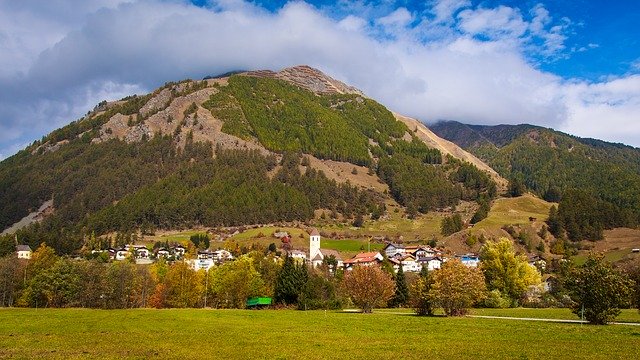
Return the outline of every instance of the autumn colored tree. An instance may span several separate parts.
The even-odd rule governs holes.
[[[510,298],[513,302],[518,300],[527,290],[531,286],[539,286],[541,283],[541,276],[537,269],[529,265],[527,258],[523,255],[516,255],[511,241],[505,238],[501,238],[498,242],[490,241],[484,244],[480,252],[481,268],[484,274],[489,290],[499,290],[502,295]]]
[[[254,267],[253,260],[248,256],[243,256],[232,262],[228,262],[216,268],[210,270],[211,275],[209,282],[211,289],[212,297],[210,302],[211,306],[218,308],[245,308],[247,299],[251,297],[265,295],[265,286],[260,274]]]
[[[418,278],[412,285],[410,289],[410,299],[412,307],[414,308],[418,316],[424,316],[433,315],[434,305],[430,293],[433,283],[433,279],[425,264],[422,269]]]
[[[486,285],[482,273],[479,269],[465,266],[458,259],[446,261],[440,269],[433,272],[433,284],[429,294],[433,302],[443,308],[447,316],[460,316],[466,314],[468,308],[486,297]]]
[[[17,300],[23,285],[26,265],[24,262],[18,261],[12,255],[0,258],[0,306],[13,306]]]
[[[351,298],[354,304],[362,309],[362,313],[371,313],[374,307],[385,306],[394,293],[395,284],[391,276],[386,273],[376,266],[364,267],[366,266],[360,266],[345,274],[343,285],[346,292]]]
[[[579,316],[583,315],[586,320],[593,324],[605,324],[613,320],[620,312],[620,308],[627,307],[630,303],[634,282],[616,269],[609,263],[605,261],[603,255],[590,255],[585,263],[580,267],[573,269],[565,280],[565,286],[569,291],[573,304],[572,309],[573,313]]]
[[[202,277],[205,275],[195,271],[185,262],[177,262],[170,266],[165,278],[164,283],[166,287],[166,302],[169,307],[181,308],[194,307],[199,306],[199,302],[204,291]]]

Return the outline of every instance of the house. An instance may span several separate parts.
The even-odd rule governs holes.
[[[204,260],[207,259],[212,259],[214,258],[214,254],[208,250],[204,250],[202,251],[198,251],[197,254],[197,258],[200,259]]]
[[[218,263],[229,261],[234,259],[233,255],[228,251],[224,249],[221,249],[214,251],[211,253],[212,257],[212,259],[216,261]]]
[[[197,258],[199,259],[188,260],[187,263],[196,271],[202,270],[209,271],[212,267],[216,265],[215,259],[211,258]]]
[[[165,248],[159,248],[156,252],[156,257],[159,258],[166,258],[170,256],[170,251]]]
[[[143,259],[148,259],[150,255],[150,251],[145,247],[137,247],[135,251],[136,258]]]
[[[31,248],[27,245],[17,245],[17,257],[20,259],[25,259],[27,260],[31,259],[32,252]]]
[[[290,256],[294,260],[298,262],[302,262],[302,263],[306,262],[307,258],[306,253],[300,250],[292,250],[288,251],[288,256]]]
[[[404,255],[406,251],[405,252],[405,247],[401,244],[399,244],[388,242],[383,249],[387,258],[392,258],[398,254],[400,255]]]
[[[433,256],[429,257],[425,257],[419,258],[418,257],[417,262],[420,263],[421,267],[426,267],[428,271],[432,271],[441,268],[443,262],[444,262],[442,258],[437,256]]]
[[[119,248],[121,249],[117,249],[115,255],[115,260],[121,261],[126,259],[130,254],[128,250],[124,248]]]
[[[378,252],[365,252],[355,255],[353,258],[345,260],[343,263],[345,268],[349,270],[356,266],[371,266],[380,264],[384,259],[382,255]]]
[[[436,256],[437,254],[435,250],[428,246],[409,246],[405,248],[407,254],[411,254],[412,255],[416,258],[431,257]]]
[[[186,252],[186,248],[185,247],[181,245],[177,245],[172,248],[174,255],[178,258],[180,258],[184,256]]]
[[[398,263],[398,266],[402,266],[403,272],[419,272],[421,269],[421,263],[417,262],[415,257],[414,256],[410,254],[406,254],[400,259],[395,261],[399,262]]]
[[[479,265],[480,259],[479,261],[479,257],[477,254],[473,254],[469,253],[471,254],[458,255],[454,256],[457,258],[465,265],[469,267],[476,267]]]
[[[108,252],[109,256],[110,259],[113,260],[115,259],[117,253],[117,249],[110,247],[105,250]]]

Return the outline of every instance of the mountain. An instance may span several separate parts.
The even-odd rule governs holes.
[[[248,71],[207,78],[201,81],[170,82],[149,94],[129,96],[118,101],[100,103],[84,117],[49,134],[0,164],[0,228],[16,230],[19,239],[34,247],[44,241],[61,253],[72,253],[83,247],[94,247],[101,235],[115,234],[117,244],[131,241],[140,233],[150,233],[158,229],[175,229],[203,226],[209,227],[311,220],[320,211],[343,221],[350,221],[360,216],[376,219],[385,212],[385,203],[399,203],[409,215],[454,207],[462,200],[485,203],[496,195],[505,180],[476,157],[455,145],[438,137],[417,121],[393,113],[358,90],[307,66],[298,66],[280,71]],[[5,235],[0,243],[0,253],[13,242],[13,236]]]
[[[492,126],[470,125],[449,121],[430,126],[433,132],[457,144],[477,156],[506,178],[523,182],[528,189],[547,200],[556,202],[561,200],[560,209],[563,225],[571,239],[591,238],[596,239],[601,237],[602,230],[619,226],[636,227],[640,222],[640,149],[624,145],[605,142],[600,140],[579,138],[550,129],[529,125],[504,125]]]

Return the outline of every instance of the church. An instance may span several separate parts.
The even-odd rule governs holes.
[[[340,268],[343,266],[343,262],[339,252],[335,250],[321,249],[321,238],[320,234],[317,229],[313,228],[310,234],[309,243],[309,263],[314,267],[320,266],[325,258],[333,255],[337,261],[337,267]]]

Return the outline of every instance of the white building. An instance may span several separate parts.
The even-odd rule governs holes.
[[[306,254],[305,252],[298,250],[291,250],[289,251],[288,252],[288,256],[289,256],[294,260],[298,262],[302,262],[302,263],[306,262],[307,259]]]
[[[421,268],[426,267],[428,271],[432,271],[438,269],[440,269],[443,262],[442,258],[438,257],[422,257],[424,258],[419,258],[417,261],[421,264]]]
[[[31,259],[32,252],[31,248],[27,245],[18,245],[16,251],[17,249],[17,257],[20,259],[27,259],[27,260]]]
[[[212,268],[216,264],[214,259],[210,258],[200,258],[198,259],[192,260],[188,260],[189,265],[196,271],[203,269],[207,271]]]
[[[309,252],[309,256],[308,258],[311,262],[313,266],[317,266],[321,264],[324,257],[320,250],[320,241],[321,243],[320,235],[317,229],[314,228],[310,235]]]
[[[128,250],[124,248],[122,248],[117,250],[116,251],[115,256],[115,260],[121,261],[126,259],[130,254]]]

